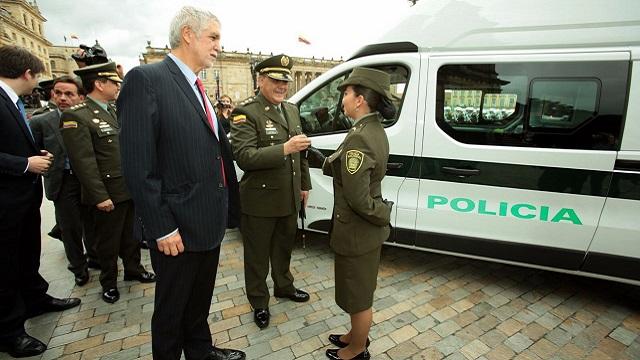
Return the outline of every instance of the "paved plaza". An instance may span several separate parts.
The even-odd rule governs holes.
[[[375,359],[640,359],[640,287],[537,270],[384,246],[376,294],[370,351]],[[245,350],[248,359],[282,360],[293,359],[325,359],[324,352],[329,347],[328,334],[346,332],[350,320],[333,302],[333,256],[325,236],[309,234],[304,249],[300,244],[293,252],[292,269],[297,285],[312,294],[309,303],[298,303],[272,298],[270,308],[272,315],[270,327],[260,330],[253,322],[252,312],[244,294],[243,251],[239,231],[229,231],[223,243],[214,297],[210,310],[211,331],[217,346]],[[49,344],[41,359],[151,359],[150,322],[153,309],[154,284],[141,284],[119,280],[121,300],[114,304],[106,304],[100,297],[99,271],[91,270],[91,281],[83,287],[75,287],[71,273],[66,270],[66,261],[61,243],[44,235],[41,272],[51,285],[49,293],[59,297],[73,296],[82,298],[81,306],[59,313],[46,314],[30,320],[26,324],[29,333]],[[47,232],[53,221],[51,204],[43,203],[43,232]],[[143,264],[151,270],[148,252],[143,250]],[[6,354],[0,353],[0,359],[10,359]]]

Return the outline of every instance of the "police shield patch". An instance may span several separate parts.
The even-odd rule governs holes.
[[[352,175],[356,173],[360,168],[362,164],[364,155],[363,153],[357,150],[348,150],[346,153],[346,169],[348,173]]]

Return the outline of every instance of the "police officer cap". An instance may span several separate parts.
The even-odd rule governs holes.
[[[266,59],[256,65],[255,71],[261,75],[264,75],[276,80],[291,82],[293,79],[291,75],[291,69],[293,65],[291,58],[283,54],[280,54]]]
[[[53,87],[53,85],[54,79],[45,79],[47,80],[43,80],[38,83],[38,88],[42,89],[44,91],[48,91],[52,89]]]
[[[74,73],[80,77],[84,83],[85,83],[98,78],[103,78],[111,80],[120,84],[122,81],[118,74],[115,62],[108,62],[106,63],[98,64],[89,66],[75,70],[74,69]]]
[[[347,86],[354,85],[359,85],[370,89],[381,95],[389,100],[392,100],[392,96],[389,90],[390,86],[390,78],[389,74],[383,71],[375,69],[363,67],[359,67],[354,69],[346,80],[345,80],[337,87],[342,92]]]

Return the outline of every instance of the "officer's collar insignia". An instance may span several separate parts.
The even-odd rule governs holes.
[[[355,150],[348,150],[346,153],[346,169],[348,173],[352,175],[356,173],[361,167],[363,161],[364,155],[361,151]]]
[[[101,121],[100,120],[96,118],[95,118],[91,120],[93,121],[93,122],[97,124]]]
[[[96,114],[100,113],[99,112],[99,110],[94,110],[93,112]]]
[[[268,107],[267,105],[264,109],[264,111],[269,111],[270,109],[269,105]]]
[[[269,127],[273,127],[273,124],[271,120],[269,119],[266,120],[266,125],[264,126]]]
[[[282,56],[281,60],[281,64],[282,66],[287,67],[289,63],[290,60],[289,59],[287,56]]]

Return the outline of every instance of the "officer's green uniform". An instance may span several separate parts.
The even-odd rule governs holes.
[[[284,155],[284,143],[291,137],[302,133],[298,109],[292,104],[285,102],[281,103],[282,116],[278,111],[276,106],[268,102],[262,95],[258,94],[241,102],[231,115],[231,141],[235,160],[244,173],[240,183],[240,195],[242,214],[240,230],[243,236],[246,291],[249,300],[254,309],[268,309],[269,293],[266,283],[270,259],[272,276],[274,283],[274,296],[286,296],[294,294],[293,277],[289,270],[290,262],[297,226],[297,215],[301,205],[300,190],[310,190],[311,186],[307,160],[298,153]],[[275,56],[257,65],[255,70],[277,80],[290,81],[291,62],[287,56]]]
[[[44,106],[35,110],[32,114],[32,116],[35,116],[47,113],[53,111],[57,110],[57,105],[53,100],[49,100],[47,104],[47,105]]]
[[[95,218],[95,238],[97,254],[101,267],[100,279],[103,289],[114,289],[117,284],[117,256],[122,257],[125,274],[136,275],[145,271],[140,262],[140,247],[133,237],[133,203],[126,187],[121,171],[119,140],[119,127],[114,109],[109,104],[100,104],[88,96],[85,101],[66,110],[61,117],[61,132],[73,170],[82,185],[81,197],[83,203],[90,206]],[[74,72],[82,78],[83,83],[92,82],[99,76],[118,82],[122,81],[115,71],[115,63],[106,63],[83,68]],[[110,198],[116,207],[110,212],[98,210],[96,205]]]
[[[335,291],[336,303],[346,312],[352,314],[368,309],[372,306],[382,243],[388,238],[391,208],[382,198],[381,183],[385,175],[389,153],[389,143],[378,112],[374,112],[361,117],[352,127],[342,143],[331,156],[327,157],[323,165],[323,174],[333,176],[334,193],[333,226],[330,237],[330,245],[335,252]],[[366,85],[358,80],[358,68],[338,88],[343,88],[349,85]],[[365,72],[364,76],[370,75]]]

